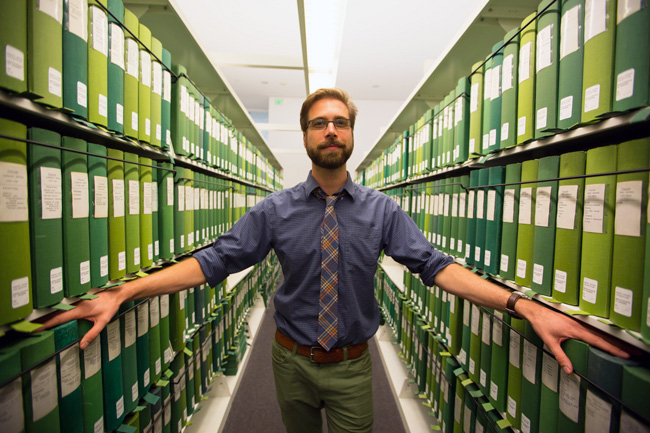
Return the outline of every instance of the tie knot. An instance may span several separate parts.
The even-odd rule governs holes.
[[[331,195],[327,195],[321,188],[316,188],[314,191],[316,196],[320,199],[325,200],[326,202],[326,207],[329,207],[334,205],[336,201],[342,197],[345,193],[345,191],[342,191],[336,194]]]

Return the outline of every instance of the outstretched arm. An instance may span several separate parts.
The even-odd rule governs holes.
[[[630,354],[611,343],[617,341],[564,314],[552,310],[534,301],[526,299],[520,299],[515,306],[516,312],[530,322],[538,336],[543,340],[555,356],[556,360],[568,375],[573,371],[571,362],[561,347],[561,343],[568,339],[578,339],[620,357],[628,358]],[[486,280],[457,264],[451,264],[438,272],[435,278],[435,284],[444,290],[450,293],[486,307],[504,311],[510,292]]]
[[[80,346],[83,350],[97,337],[103,328],[107,325],[117,312],[122,303],[153,296],[173,293],[205,283],[206,279],[198,261],[194,258],[190,258],[175,265],[145,277],[131,281],[119,286],[100,292],[99,297],[92,300],[83,300],[75,304],[76,308],[57,315],[47,320],[39,330],[50,328],[75,319],[85,319],[93,322],[93,326],[82,338]]]

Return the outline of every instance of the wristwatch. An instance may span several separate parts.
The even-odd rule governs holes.
[[[512,317],[518,319],[523,319],[523,317],[518,314],[515,310],[515,305],[520,298],[526,299],[530,299],[529,297],[517,291],[513,291],[507,301],[505,311]]]

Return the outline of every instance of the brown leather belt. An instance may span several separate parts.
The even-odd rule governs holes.
[[[283,334],[276,328],[275,339],[279,344],[292,352],[296,344],[297,346],[296,353],[306,357],[315,363],[326,363],[339,362],[345,360],[345,351],[347,348],[347,359],[349,360],[357,358],[362,355],[368,346],[367,342],[355,345],[351,345],[344,348],[335,348],[328,352],[318,346],[309,346],[298,344],[291,338]]]

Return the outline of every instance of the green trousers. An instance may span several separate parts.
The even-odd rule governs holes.
[[[277,397],[283,421],[288,433],[318,433],[322,431],[321,408],[325,409],[329,433],[348,432],[372,432],[373,418],[372,379],[372,361],[368,349],[357,359],[325,364],[313,363],[307,358],[283,347],[273,340],[272,349],[272,361]]]

